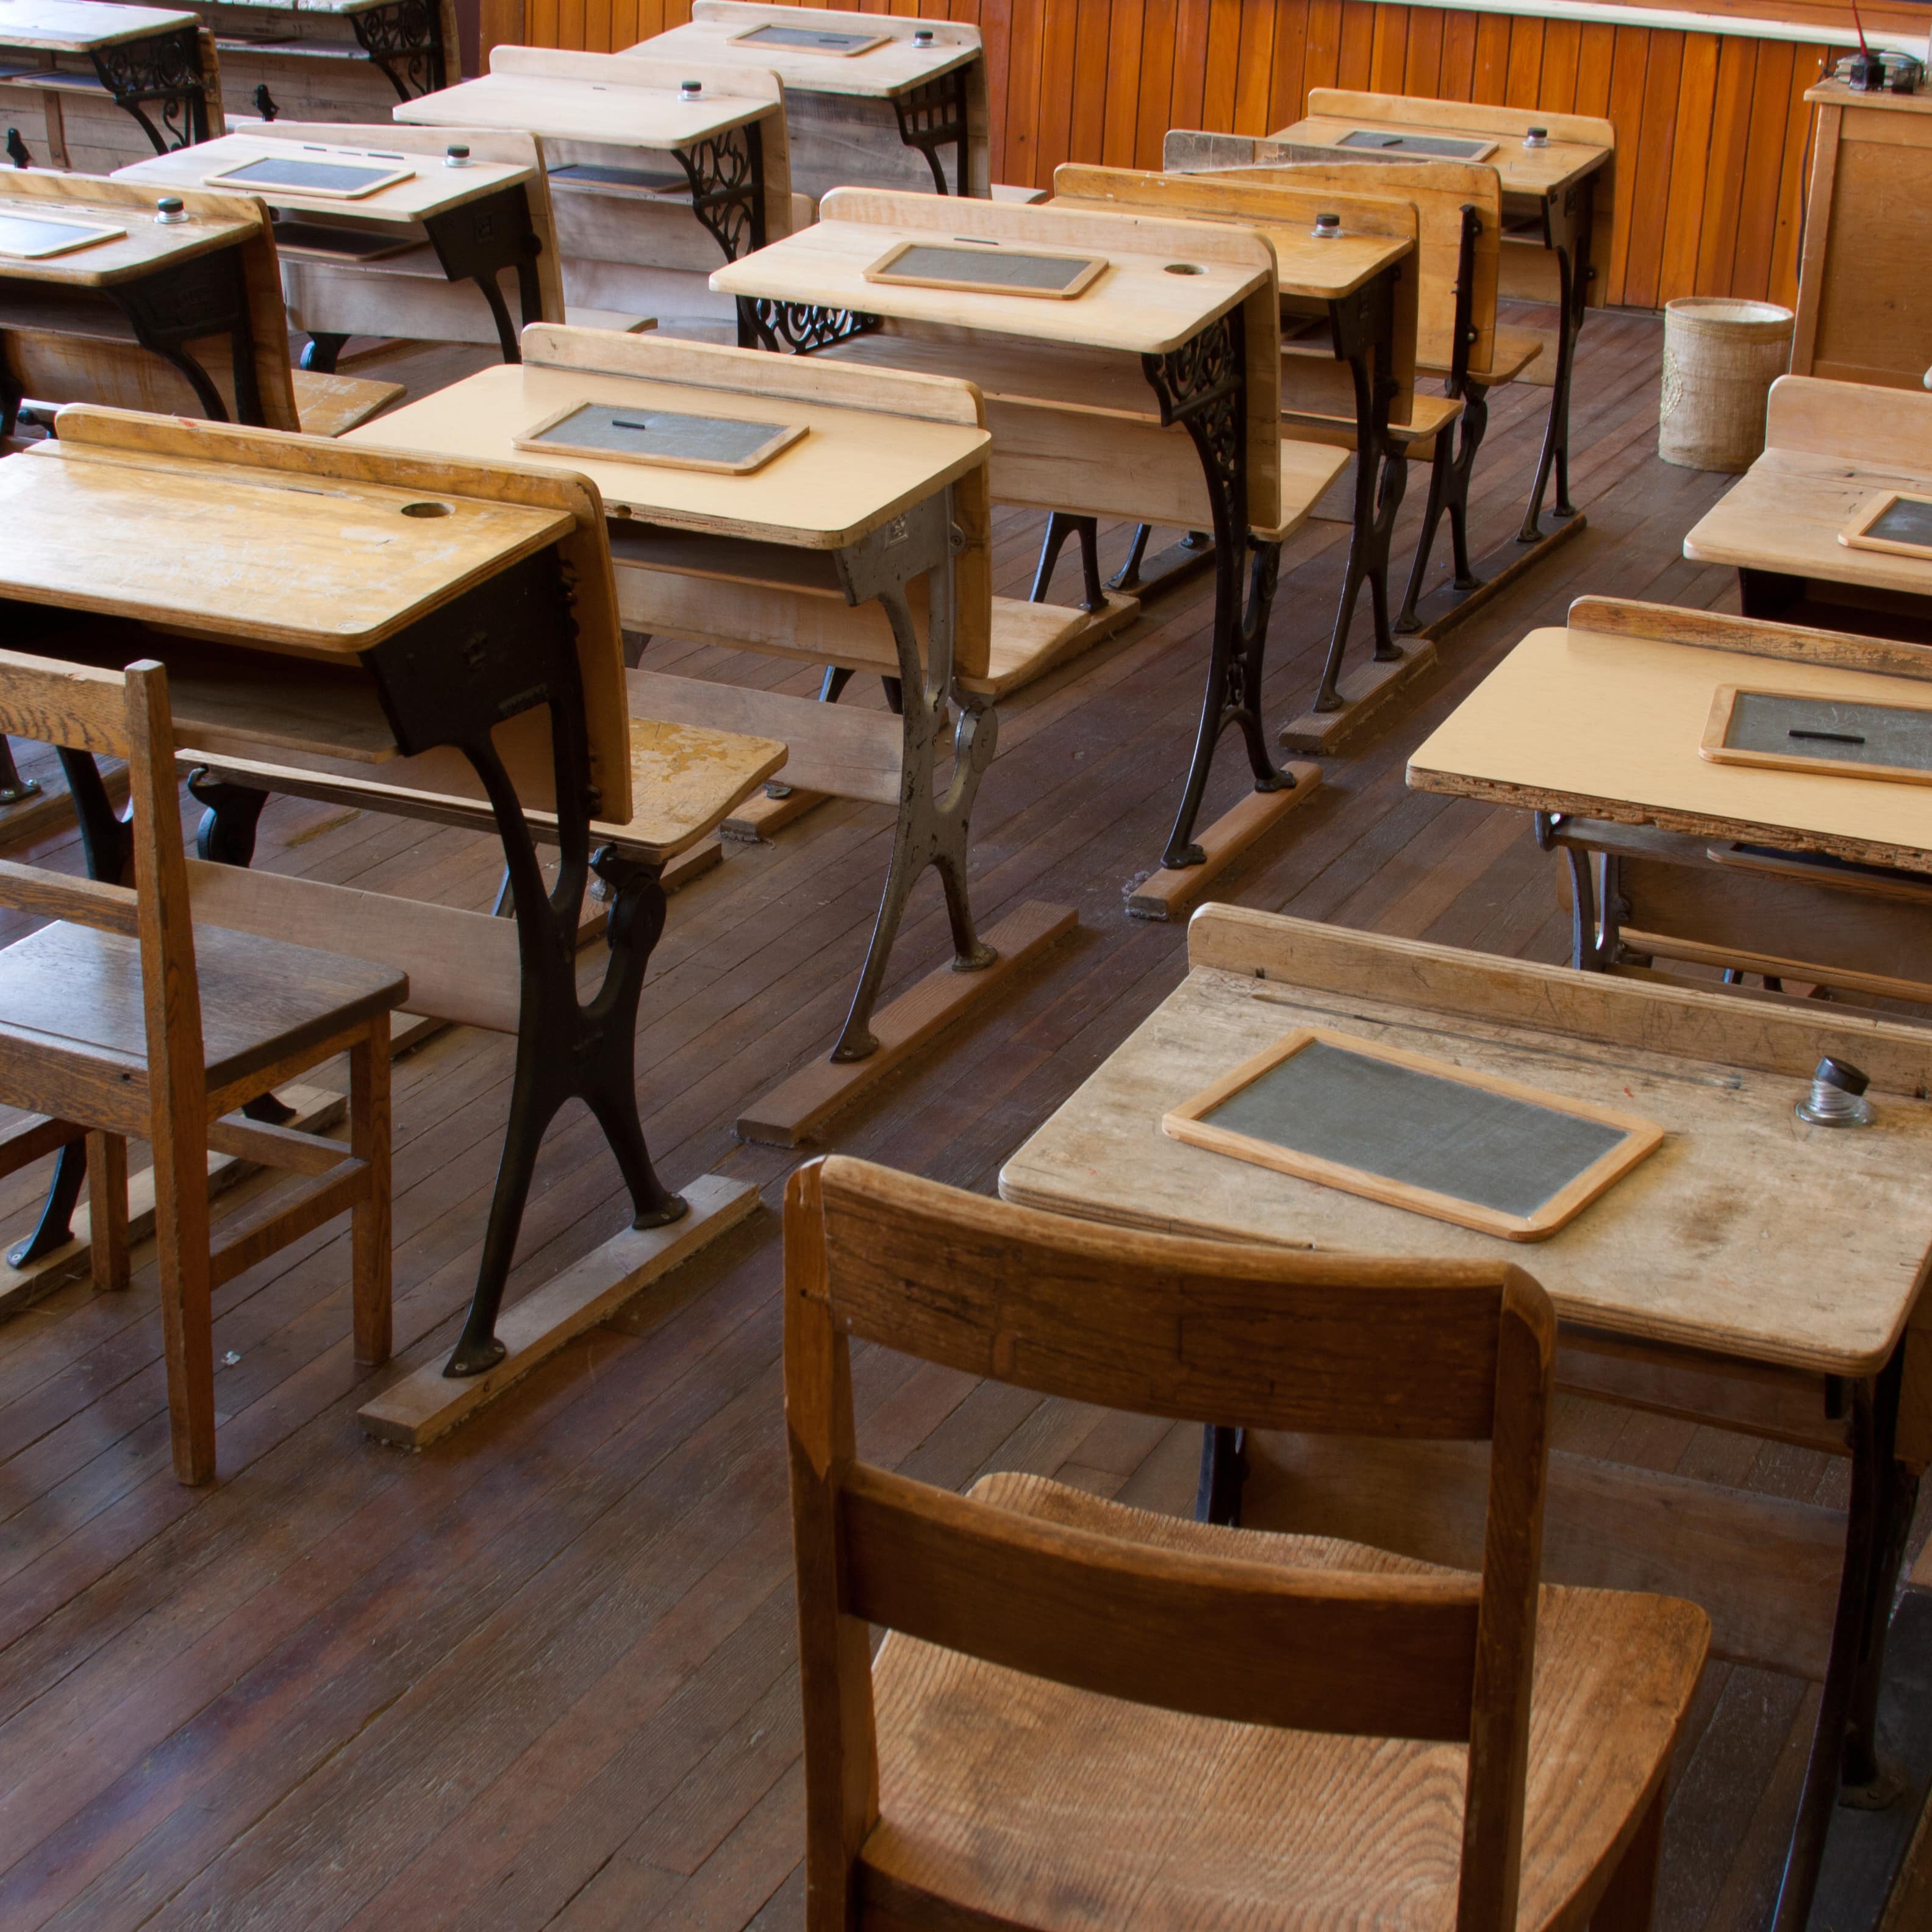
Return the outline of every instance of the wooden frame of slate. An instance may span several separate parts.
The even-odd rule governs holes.
[[[408,163],[382,170],[371,164],[394,160],[398,158],[352,149],[318,148],[319,160],[300,150],[286,155],[259,154],[203,176],[206,185],[232,190],[265,194],[274,188],[298,191],[303,198],[354,201],[364,199],[416,176],[418,167]],[[332,185],[326,177],[330,174],[368,178]]]
[[[1722,685],[1716,688],[1700,748],[1700,756],[1714,763],[1880,781],[1932,784],[1932,704],[1871,705],[1735,685]],[[1802,742],[1816,748],[1785,752],[1762,744],[1731,744],[1739,700],[1756,698],[1790,711],[1793,706],[1816,710],[1822,715]],[[1856,757],[1827,748],[1834,742],[1850,746],[1868,742],[1852,728],[1860,723],[1880,723],[1900,716],[1922,719],[1928,762],[1924,767],[1883,762],[1882,756]],[[1804,727],[1786,728],[1786,738]]]
[[[820,32],[776,21],[765,21],[728,37],[730,44],[783,47],[784,52],[804,53],[835,58],[852,58],[889,44],[893,36],[830,30]]]
[[[513,447],[549,455],[564,454],[735,475],[752,473],[807,434],[807,427],[723,417],[702,417],[580,398],[512,437]],[[682,449],[676,446],[640,446],[620,440],[573,439],[554,434],[562,425],[586,413],[603,419],[597,427],[645,432],[660,425],[688,426]],[[720,447],[708,455],[700,452],[707,434],[722,430]],[[742,433],[762,432],[752,440]]]
[[[1932,558],[1932,496],[1894,490],[1886,493],[1860,513],[1839,532],[1838,542],[1846,547],[1924,559]],[[1900,526],[1900,505],[1916,506],[1916,513],[1903,512],[1904,527],[1916,526],[1921,534],[1915,537],[1882,533],[1880,526],[1892,519],[1895,530]]]
[[[1496,152],[1498,142],[1448,130],[1436,132],[1424,129],[1402,131],[1385,128],[1352,128],[1334,143],[1334,147],[1352,153],[1362,152],[1406,160],[1452,160],[1470,164],[1484,161]]]
[[[125,226],[98,224],[52,215],[40,218],[10,212],[0,212],[0,255],[17,260],[41,260],[74,252],[126,236]],[[24,238],[18,231],[32,230],[40,238],[25,245],[16,245]]]
[[[865,280],[881,284],[1063,300],[1078,297],[1108,266],[1106,257],[1069,254],[1048,248],[1005,249],[1000,247],[959,247],[917,238],[900,241],[862,273]],[[963,262],[1012,266],[1021,262],[1064,262],[1074,265],[1077,272],[1061,286],[1042,286],[995,274],[978,277],[894,272],[894,265],[908,254],[956,256]]]
[[[1510,1240],[1540,1240],[1556,1232],[1661,1144],[1664,1130],[1645,1118],[1324,1028],[1298,1028],[1163,1116],[1162,1130],[1171,1138]],[[1298,1126],[1301,1145],[1285,1138]]]

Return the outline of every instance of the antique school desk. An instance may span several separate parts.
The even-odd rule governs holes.
[[[1915,388],[1932,356],[1932,309],[1917,268],[1932,237],[1928,196],[1932,190],[1932,164],[1925,160],[1932,134],[1932,95],[1855,92],[1844,81],[1823,80],[1804,94],[1815,117],[1790,371],[1855,383]]]
[[[1932,705],[1932,663],[1919,646],[1665,607],[1586,598],[1571,605],[1568,628],[1534,631],[1411,758],[1408,782],[1418,789],[1474,796],[1534,812],[1538,842],[1567,853],[1574,920],[1574,964],[1603,970],[1664,958],[1932,1004],[1926,961],[1932,930],[1932,788],[1796,765],[1772,769],[1702,756],[1721,690],[1740,689],[1851,704]],[[1785,738],[1780,745],[1807,760],[1827,754],[1828,740]],[[1855,728],[1826,718],[1814,722],[1834,732]]]
[[[193,0],[194,9],[213,36],[220,62],[223,105],[228,114],[242,118],[386,124],[394,103],[440,89],[460,77],[459,41],[453,0],[300,0],[299,5],[266,0]]]
[[[839,185],[864,185],[985,197],[989,196],[988,90],[981,33],[976,26],[878,13],[834,12],[745,0],[694,0],[690,20],[625,51],[662,62],[745,67],[776,74],[784,86],[793,187],[818,200]],[[950,183],[940,154],[952,148]]]
[[[1742,608],[1747,615],[1932,643],[1932,558],[1850,545],[1840,537],[1862,513],[1894,491],[1932,496],[1932,395],[1804,376],[1784,376],[1771,386],[1764,453],[1685,537],[1684,554],[1692,560],[1736,568]]]
[[[356,434],[359,444],[539,464],[590,476],[601,493],[609,524],[619,610],[627,627],[878,674],[896,681],[899,716],[638,668],[627,674],[632,714],[758,734],[787,745],[786,783],[815,793],[896,806],[898,819],[878,919],[847,1018],[827,1060],[808,1063],[737,1122],[746,1137],[795,1145],[1072,928],[1072,909],[1029,902],[983,935],[974,918],[968,884],[970,812],[997,742],[994,696],[1031,667],[993,658],[986,434],[980,398],[964,383],[646,336],[537,328],[526,333],[521,367],[492,368],[415,403]],[[940,874],[952,940],[952,961],[884,1010],[874,1010],[909,894],[928,865]],[[682,466],[706,435],[748,423],[805,432],[757,467],[741,472]],[[668,416],[674,465],[633,460],[646,420]],[[554,455],[527,434],[561,416]],[[940,770],[950,710],[950,773]]]
[[[783,86],[770,71],[506,45],[492,50],[489,75],[395,107],[396,120],[429,127],[512,128],[538,138],[555,211],[568,297],[579,304],[656,316],[662,326],[734,327],[741,346],[765,339],[759,320],[742,304],[721,304],[710,293],[708,271],[789,232],[794,226]]]
[[[1008,1201],[1118,1226],[1358,1253],[1508,1258],[1548,1290],[1559,1314],[1558,1388],[1851,1458],[1850,1514],[1807,1511],[1804,1530],[1743,1493],[1555,1454],[1545,1568],[1550,1580],[1658,1589],[1700,1599],[1714,1613],[1715,1651],[1822,1678],[1825,1687],[1777,1925],[1802,1932],[1838,1786],[1880,1786],[1873,1722],[1893,1587],[1932,1434],[1932,1338],[1918,1309],[1932,1237],[1924,1180],[1932,1136],[1932,1033],[1828,1007],[1765,1006],[1729,995],[1624,981],[1210,904],[1190,922],[1188,978],[1004,1166],[999,1187]],[[1569,1224],[1544,1241],[1521,1245],[1166,1138],[1162,1115],[1301,1026],[1340,1031],[1640,1115],[1666,1130],[1664,1144]],[[1253,1444],[1250,1520],[1257,1526],[1348,1536],[1469,1568],[1482,1532],[1454,1497],[1468,1463],[1426,1450],[1287,1438]],[[1868,1072],[1877,1120],[1862,1132],[1809,1129],[1793,1117],[1818,1059],[1829,1054]],[[1201,1509],[1225,1520],[1240,1509],[1244,1446],[1211,1430],[1204,1447]]]
[[[1538,540],[1544,494],[1554,469],[1556,515],[1574,516],[1568,485],[1569,402],[1576,340],[1592,296],[1600,304],[1612,236],[1615,130],[1609,120],[1530,110],[1316,88],[1309,92],[1305,117],[1269,139],[1372,159],[1377,154],[1474,160],[1495,166],[1501,177],[1507,221],[1501,268],[1502,292],[1555,302],[1559,312],[1549,423],[1520,536],[1525,543]],[[1537,269],[1544,250],[1556,269],[1554,288]],[[1544,130],[1543,145],[1528,146],[1532,128]]]
[[[1238,180],[1065,164],[1056,171],[1052,208],[1101,210],[1234,224],[1263,234],[1275,254],[1281,316],[1289,330],[1316,318],[1326,336],[1310,346],[1283,340],[1279,379],[1284,464],[1293,446],[1328,445],[1354,451],[1352,538],[1330,643],[1310,709],[1280,732],[1279,742],[1295,751],[1328,752],[1436,657],[1432,642],[1402,650],[1391,633],[1388,585],[1390,545],[1411,453],[1432,456],[1434,438],[1454,425],[1461,404],[1415,392],[1418,311],[1418,216],[1413,205],[1255,176]],[[1372,659],[1342,682],[1343,657],[1360,591],[1369,587],[1374,627]],[[1340,222],[1338,236],[1318,236],[1317,224],[1325,216]],[[1138,552],[1116,583],[1129,583],[1138,573]],[[1085,519],[1080,535],[1090,547],[1094,525]],[[1061,519],[1048,526],[1049,560]]]
[[[987,395],[994,500],[1214,532],[1217,587],[1208,674],[1190,769],[1161,868],[1135,891],[1130,910],[1162,919],[1313,792],[1318,766],[1275,767],[1260,718],[1261,680],[1280,543],[1300,524],[1346,456],[1314,447],[1307,467],[1283,473],[1304,446],[1282,442],[1279,430],[1279,325],[1273,251],[1259,234],[1232,226],[842,188],[826,199],[818,223],[716,272],[713,286],[736,295],[844,319],[823,332],[814,352],[844,359],[967,377]],[[1228,725],[1239,728],[1256,790],[1210,827],[1196,827],[1217,741]],[[999,278],[1068,272],[1029,267],[1044,254],[1103,264],[1079,293],[1063,300],[1010,292]],[[944,265],[978,278],[973,286],[930,286],[869,279],[868,271],[914,247],[941,250]]]
[[[257,195],[272,208],[289,320],[310,338],[302,355],[302,368],[330,374],[350,337],[360,335],[495,344],[508,362],[516,359],[517,334],[502,284],[512,275],[522,322],[562,320],[563,297],[548,200],[537,146],[529,136],[487,130],[464,135],[466,164],[448,166],[451,132],[389,126],[365,138],[339,124],[257,122],[190,151],[158,157],[118,171],[116,178],[164,190],[212,185]],[[407,170],[402,178],[364,193],[353,178]],[[302,172],[313,166],[330,177],[305,193]],[[344,182],[359,188],[352,198],[339,191]]]
[[[208,139],[220,123],[219,77],[213,43],[191,12],[88,0],[0,0],[0,114],[8,95],[40,98],[44,129],[26,131],[26,161],[9,147],[10,159],[105,175],[135,154],[166,151]]]
[[[470,1315],[453,1355],[388,1388],[364,1413],[376,1432],[418,1445],[446,1429],[573,1334],[749,1209],[756,1190],[710,1176],[674,1195],[651,1167],[635,1103],[633,1036],[642,976],[665,917],[660,869],[783,762],[780,743],[628,718],[604,518],[594,489],[579,477],[356,449],[342,442],[77,406],[60,412],[57,439],[0,464],[0,585],[11,635],[37,652],[109,663],[148,654],[167,664],[185,765],[220,767],[222,778],[190,783],[216,816],[203,848],[232,862],[191,866],[196,916],[228,927],[315,942],[409,971],[415,1011],[516,1034],[519,1044],[506,1137]],[[515,920],[244,870],[264,791],[286,785],[352,804],[498,832],[515,889]],[[631,1195],[634,1222],[497,1320],[542,1133],[569,1098],[595,1114]],[[93,875],[118,877],[124,836],[84,758],[70,768]],[[613,888],[604,983],[587,1004],[576,988],[577,932],[591,872]],[[538,841],[558,848],[555,886],[540,871]]]

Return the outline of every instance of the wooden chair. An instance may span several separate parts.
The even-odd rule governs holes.
[[[1406,1262],[1318,1256],[1090,1227],[837,1157],[794,1174],[785,1205],[785,1378],[799,1601],[807,1795],[807,1924],[830,1928],[1393,1925],[1633,1932],[1650,1924],[1667,1763],[1704,1660],[1709,1624],[1694,1605],[1645,1594],[1538,1586],[1556,1318],[1541,1288],[1508,1262]],[[1223,1425],[1492,1442],[1484,1568],[1475,1576],[1326,1538],[1263,1534],[1148,1514],[1030,1475],[998,1474],[960,1497],[857,1461],[848,1350],[852,1337],[1072,1400]],[[871,1660],[868,1625],[892,1632]]]
[[[0,1100],[38,1114],[0,1146],[0,1174],[86,1136],[90,1159],[92,1262],[98,1286],[128,1286],[124,1143],[131,1137],[151,1141],[173,1467],[184,1484],[211,1480],[215,1466],[211,1302],[214,1289],[346,1210],[352,1213],[353,1330],[357,1360],[376,1365],[390,1353],[388,1014],[407,994],[406,975],[320,952],[194,925],[175,773],[175,741],[164,670],[148,660],[117,674],[0,651],[0,729],[86,754],[126,758],[130,767],[133,890],[0,860],[0,902],[54,921],[0,952]],[[350,1146],[242,1119],[233,1109],[343,1051],[350,1056]],[[212,1148],[308,1178],[293,1196],[269,1199],[235,1216],[220,1246],[211,1248],[206,1155]]]

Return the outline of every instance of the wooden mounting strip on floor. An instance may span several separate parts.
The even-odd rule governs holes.
[[[454,1429],[581,1333],[614,1315],[622,1305],[752,1213],[760,1203],[759,1189],[751,1183],[707,1173],[680,1190],[691,1212],[668,1227],[644,1231],[626,1228],[500,1314],[496,1331],[508,1350],[502,1362],[481,1376],[458,1379],[444,1376],[446,1350],[386,1389],[358,1412],[365,1432],[380,1440],[418,1450]]]
[[[10,806],[0,807],[0,850],[34,838],[70,823],[75,816],[73,800],[64,783],[51,787],[42,778],[40,790]],[[118,807],[128,800],[130,780],[124,765],[104,774],[102,779],[110,802]]]
[[[1270,793],[1251,791],[1223,817],[1196,832],[1195,840],[1206,855],[1203,865],[1182,868],[1160,868],[1133,889],[1126,902],[1129,916],[1150,920],[1168,921],[1199,896],[1227,866],[1255,844],[1283,818],[1305,803],[1321,788],[1321,767],[1310,762],[1294,760],[1284,768],[1295,780],[1292,789]]]
[[[712,870],[722,862],[723,854],[720,839],[714,835],[704,839],[673,857],[664,866],[661,876],[663,890],[668,895]]]
[[[448,1029],[454,1023],[444,1019],[400,1010],[392,1015],[389,1056],[393,1061]]]
[[[90,1217],[84,1194],[70,1222],[74,1239],[25,1268],[16,1268],[0,1258],[0,1316],[13,1314],[44,1299],[58,1288],[88,1271]],[[285,1124],[299,1132],[324,1132],[342,1118],[347,1104],[344,1096],[313,1087],[292,1084],[278,1090],[278,1097],[296,1110],[294,1118]],[[155,1222],[152,1168],[144,1168],[128,1177],[128,1238],[130,1246],[152,1237]],[[235,1156],[210,1151],[208,1158],[210,1196],[220,1193],[258,1171],[258,1166]]]
[[[766,841],[771,834],[824,802],[827,794],[790,788],[783,796],[774,796],[764,790],[754,794],[720,825],[720,836],[742,842],[754,843]]]
[[[1573,540],[1588,526],[1587,516],[1580,511],[1568,519],[1554,521],[1538,542],[1526,544],[1511,538],[1475,561],[1475,574],[1484,580],[1475,590],[1458,594],[1450,580],[1418,601],[1418,614],[1424,620],[1417,637],[1438,640],[1506,590],[1556,550]],[[1447,529],[1438,533],[1438,543],[1448,542]]]
[[[1190,545],[1184,535],[1153,556],[1144,558],[1135,582],[1116,587],[1143,602],[1179,587],[1214,565],[1216,548],[1210,537],[1196,545]]]
[[[981,970],[960,973],[948,964],[926,976],[872,1016],[872,1029],[879,1046],[868,1059],[847,1064],[817,1059],[796,1072],[740,1118],[736,1130],[742,1138],[781,1147],[796,1147],[814,1138],[833,1116],[898,1067],[1076,926],[1078,914],[1071,908],[1028,901],[981,937],[1000,956]]]
[[[1433,642],[1426,640],[1404,643],[1401,658],[1381,662],[1372,658],[1347,670],[1336,680],[1342,703],[1333,712],[1306,711],[1280,730],[1277,740],[1285,748],[1324,755],[1331,754],[1348,738],[1360,730],[1371,717],[1436,663],[1437,655]]]

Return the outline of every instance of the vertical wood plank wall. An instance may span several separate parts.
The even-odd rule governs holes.
[[[1157,168],[1169,126],[1262,134],[1296,119],[1310,86],[1332,86],[1607,116],[1618,128],[1616,241],[1605,301],[1652,308],[1677,296],[1730,294],[1792,304],[1810,114],[1802,98],[1828,58],[1825,45],[1403,5],[1386,0],[844,0],[847,6],[974,22],[985,34],[989,64],[993,179],[1043,186],[1064,160]],[[524,0],[523,36],[532,44],[615,52],[688,18],[689,0]],[[495,38],[506,38],[504,0],[496,0]]]

